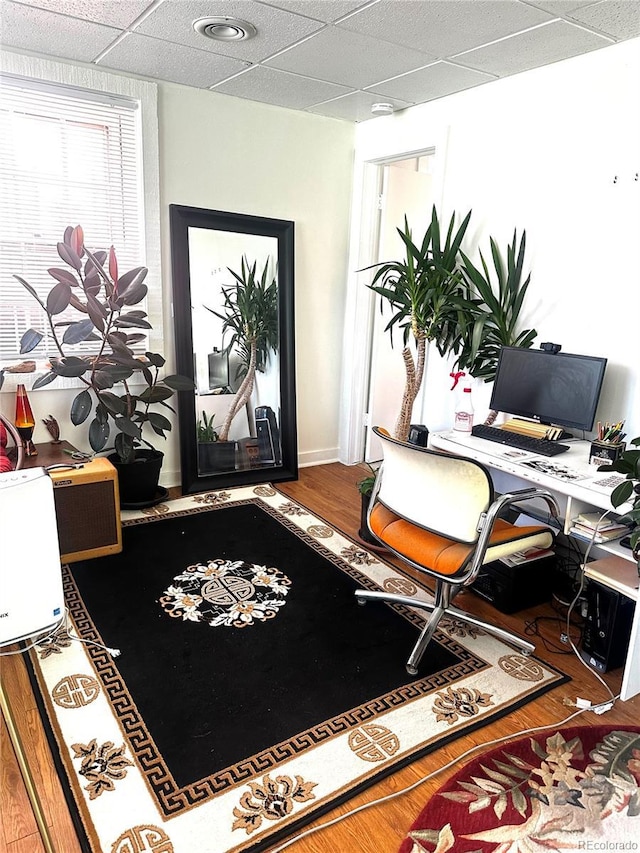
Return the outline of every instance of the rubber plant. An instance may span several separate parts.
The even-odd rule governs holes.
[[[506,268],[495,240],[491,236],[490,244],[493,267],[493,276],[481,251],[479,252],[482,269],[476,267],[465,253],[461,252],[463,274],[468,287],[467,298],[470,308],[461,338],[461,348],[454,365],[454,379],[460,370],[486,382],[494,381],[501,347],[512,346],[530,348],[537,335],[536,329],[522,329],[520,316],[531,277],[530,273],[523,281],[524,258],[527,232],[523,232],[518,246],[516,230],[507,248]],[[498,413],[491,410],[485,423],[494,423]]]
[[[227,268],[235,280],[233,284],[222,287],[223,306],[221,312],[206,308],[223,321],[222,332],[224,337],[230,334],[226,347],[227,351],[235,349],[241,359],[238,375],[242,380],[224,422],[218,431],[219,441],[227,441],[233,420],[238,413],[249,401],[255,384],[256,371],[264,372],[271,352],[277,352],[278,342],[278,288],[276,275],[270,272],[271,261],[267,259],[261,274],[257,274],[257,262],[250,263],[243,255],[239,272]]]
[[[174,411],[167,401],[178,391],[195,389],[192,379],[175,374],[160,377],[166,361],[161,354],[150,352],[137,356],[132,347],[145,340],[145,332],[152,328],[144,311],[137,307],[147,295],[147,268],[141,266],[120,274],[115,249],[92,252],[86,247],[82,226],[65,228],[63,240],[57,244],[57,251],[66,268],[51,267],[48,271],[55,283],[44,300],[23,277],[15,276],[40,305],[47,319],[56,355],[49,358],[50,369],[33,383],[33,389],[41,388],[61,377],[76,378],[85,386],[71,402],[70,419],[74,425],[81,425],[93,413],[88,432],[89,444],[94,452],[104,451],[113,433],[115,453],[121,463],[135,462],[136,450],[144,446],[156,450],[142,434],[146,428],[164,439],[173,426],[163,412],[151,410],[155,405]],[[31,327],[21,338],[21,353],[31,352],[39,345],[45,334]],[[95,341],[95,355],[78,354],[76,346],[87,341]],[[67,309],[76,309],[78,319],[60,318]]]
[[[390,334],[393,346],[393,333],[396,328],[402,330],[403,356],[406,378],[401,407],[394,431],[395,438],[404,441],[408,438],[413,406],[423,381],[428,343],[434,343],[442,357],[459,349],[470,309],[459,264],[460,246],[471,216],[471,210],[465,217],[459,227],[455,230],[456,213],[452,214],[443,243],[438,215],[434,205],[430,223],[421,242],[415,243],[405,216],[404,229],[396,228],[404,246],[405,256],[400,260],[375,264],[365,269],[377,268],[369,288],[382,297],[381,311],[387,303],[391,308],[392,314],[385,328]]]

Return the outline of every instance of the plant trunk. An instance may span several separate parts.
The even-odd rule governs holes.
[[[417,356],[415,364],[410,348],[406,346],[402,353],[405,365],[406,381],[401,408],[395,427],[394,436],[397,440],[406,442],[409,435],[413,406],[421,386],[424,374],[427,338],[421,336],[417,341]]]
[[[237,414],[248,402],[251,396],[253,390],[255,377],[257,353],[257,343],[255,339],[251,341],[250,350],[250,360],[246,375],[242,383],[235,396],[227,416],[219,433],[219,441],[227,441],[232,422]]]

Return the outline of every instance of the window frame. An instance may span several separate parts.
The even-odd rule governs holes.
[[[64,64],[56,61],[4,52],[0,52],[0,72],[41,82],[71,87],[82,90],[129,98],[138,102],[141,128],[140,155],[142,171],[141,206],[142,211],[141,226],[145,257],[138,262],[149,269],[147,307],[148,318],[152,328],[149,332],[149,347],[151,351],[161,351],[163,343],[162,276],[159,175],[159,138],[157,100],[157,85],[151,82],[119,76],[85,67]],[[29,374],[17,374],[5,373],[2,391],[14,391],[17,384],[22,383],[29,387],[47,370],[37,370]],[[51,391],[80,386],[78,380],[60,378],[46,388]]]

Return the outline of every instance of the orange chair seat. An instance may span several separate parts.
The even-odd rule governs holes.
[[[436,573],[452,577],[464,570],[474,551],[476,543],[467,544],[455,541],[425,530],[398,516],[378,502],[371,513],[370,522],[371,530],[393,550],[402,556],[431,570]],[[517,526],[501,519],[497,519],[489,540],[488,550],[493,546],[525,539],[540,532],[540,526]]]

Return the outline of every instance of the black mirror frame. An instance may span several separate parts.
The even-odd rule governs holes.
[[[294,260],[294,222],[171,204],[169,208],[170,222],[176,371],[195,380],[194,372],[188,229],[193,228],[235,232],[276,238],[278,242],[279,358],[280,362],[280,424],[282,459],[281,465],[202,476],[198,475],[196,429],[196,408],[193,398],[186,392],[178,395],[178,407],[182,492],[188,494],[245,485],[292,480],[298,477],[295,371]]]

